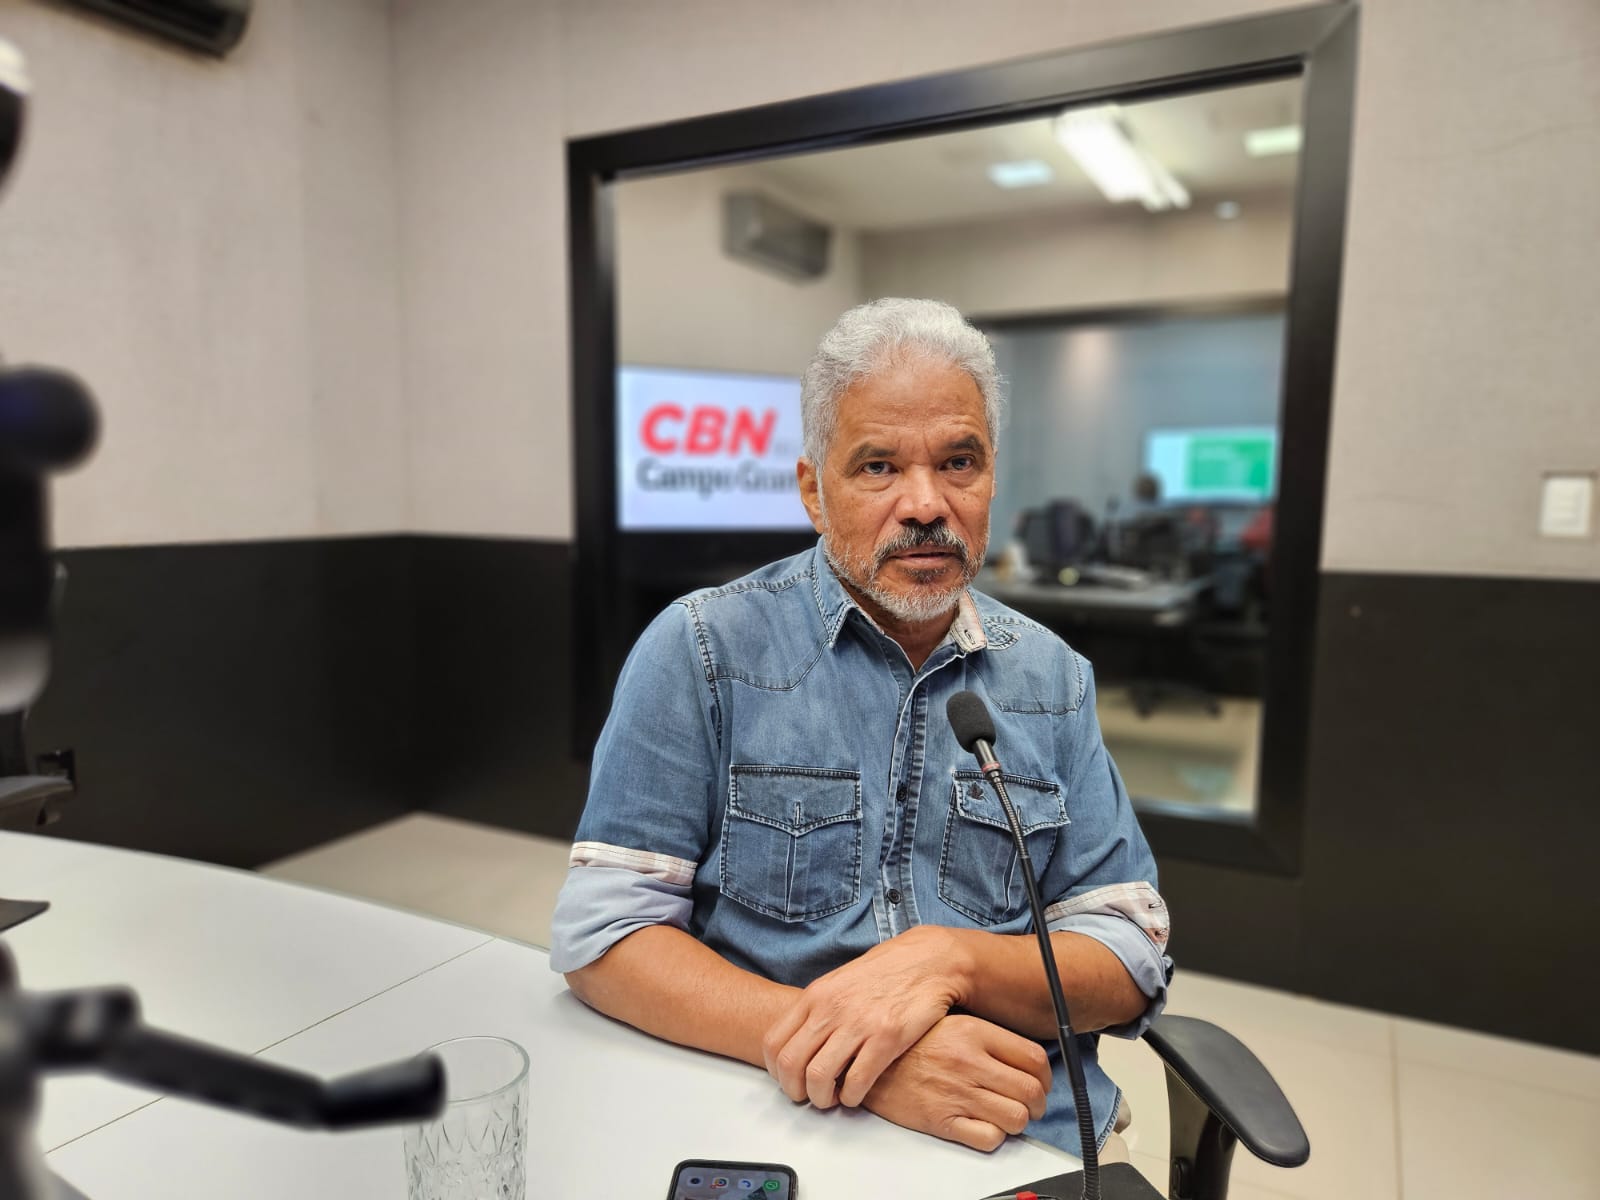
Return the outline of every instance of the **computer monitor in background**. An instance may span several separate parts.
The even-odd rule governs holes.
[[[1028,562],[1053,576],[1062,567],[1076,565],[1093,557],[1098,549],[1096,524],[1085,508],[1073,499],[1053,500],[1042,507],[1026,510],[1018,518],[1018,536],[1023,543]]]
[[[1163,503],[1268,502],[1275,495],[1278,439],[1275,426],[1221,426],[1209,427],[1152,429],[1145,436],[1144,469],[1159,478]]]
[[[794,465],[801,452],[800,381],[794,377],[625,365],[617,371],[617,525],[622,532],[806,531],[811,526],[799,498]]]

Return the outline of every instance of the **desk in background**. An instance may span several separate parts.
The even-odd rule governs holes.
[[[1175,697],[1201,705],[1214,716],[1222,712],[1213,684],[1196,664],[1194,632],[1205,609],[1212,583],[1209,576],[1180,581],[1154,581],[1130,588],[1083,582],[1071,585],[1005,579],[986,567],[974,581],[976,587],[1052,630],[1094,663],[1100,684],[1126,683],[1141,718]]]
[[[1159,581],[1137,587],[1118,587],[1085,582],[1069,586],[1052,583],[1003,579],[990,568],[984,568],[974,581],[975,588],[1044,623],[1062,622],[1173,630],[1192,622],[1211,584],[1208,577],[1177,582]]]

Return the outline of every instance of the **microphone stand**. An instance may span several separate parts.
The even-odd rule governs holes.
[[[61,578],[49,555],[45,477],[82,459],[93,445],[99,422],[89,389],[65,372],[33,367],[7,368],[0,362],[0,829],[33,829],[52,823],[75,790],[70,752],[42,758],[36,771],[24,748],[23,729],[27,707],[44,687],[49,665],[51,601]],[[4,185],[21,144],[29,84],[23,56],[8,42],[0,38],[0,185]],[[0,931],[36,915],[48,906],[42,902],[0,899]]]
[[[1097,1139],[1081,1054],[1074,1035],[1035,872],[1018,815],[1008,793],[993,744],[995,736],[992,718],[982,700],[969,690],[952,696],[946,708],[950,723],[961,745],[977,758],[980,770],[999,798],[1018,857],[1034,929],[1057,1022],[1057,1035],[1072,1092],[1080,1141],[1082,1168],[1081,1200],[1104,1200]],[[1130,1164],[1114,1164],[1104,1175],[1112,1185],[1110,1200],[1142,1200],[1159,1195]],[[1047,1193],[1037,1192],[1039,1200],[1047,1200]],[[1043,1181],[1040,1188],[1057,1181]]]
[[[1083,1162],[1083,1200],[1101,1200],[1097,1138],[1088,1097],[1081,1053],[1071,1026],[1069,1009],[1061,986],[1058,967],[1044,914],[1045,908],[1038,890],[1036,875],[1017,814],[1005,786],[1000,765],[996,759],[993,746],[983,739],[976,739],[974,750],[984,777],[994,789],[1003,809],[1011,835],[1016,847],[1035,932],[1058,1025],[1058,1039],[1067,1068],[1076,1112]]]

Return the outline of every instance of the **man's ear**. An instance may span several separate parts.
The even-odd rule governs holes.
[[[806,457],[801,457],[797,462],[796,469],[800,496],[812,525],[819,535],[823,533],[823,519],[820,492],[820,480],[817,467]]]

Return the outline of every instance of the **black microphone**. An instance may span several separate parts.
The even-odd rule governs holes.
[[[51,602],[57,571],[49,553],[46,476],[80,461],[93,446],[100,424],[88,387],[67,372],[37,366],[0,368],[0,716],[27,709],[42,691],[48,676]],[[0,727],[0,776],[29,772],[12,743],[20,741],[20,733],[9,734]]]
[[[40,477],[76,464],[91,450],[99,433],[99,418],[91,392],[81,380],[61,369],[30,366],[0,367],[0,471],[28,477]]]
[[[994,721],[982,699],[970,690],[952,695],[947,703],[947,716],[959,745],[977,758],[981,772],[994,790],[1002,806],[1017,853],[1058,1027],[1058,1040],[1068,1072],[1077,1118],[1083,1167],[1082,1200],[1102,1200],[1101,1175],[1093,1116],[1089,1103],[1081,1053],[1073,1033],[1036,876],[1016,811],[1008,794],[994,747],[996,736]],[[1107,1171],[1114,1200],[1160,1196],[1130,1165],[1117,1163]]]

